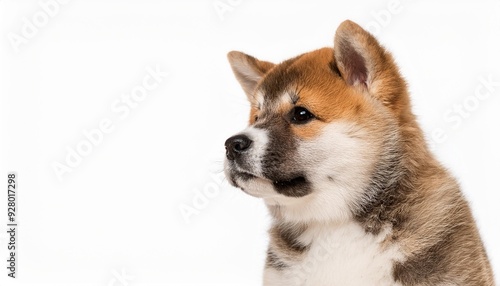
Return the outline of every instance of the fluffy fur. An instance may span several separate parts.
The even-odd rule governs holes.
[[[251,195],[263,198],[273,218],[263,285],[493,285],[493,277],[489,262],[468,205],[455,180],[434,158],[427,148],[423,135],[412,112],[407,87],[392,57],[373,36],[351,21],[345,21],[339,26],[334,39],[334,48],[324,48],[304,54],[276,65],[239,52],[230,52],[228,56],[232,68],[251,104],[249,128],[225,142],[229,158],[225,162],[226,175],[231,183]]]

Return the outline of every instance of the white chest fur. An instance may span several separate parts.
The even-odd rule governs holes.
[[[400,285],[392,279],[392,263],[403,258],[396,245],[387,245],[382,243],[391,231],[387,230],[377,235],[367,234],[360,225],[354,222],[339,225],[310,227],[300,238],[301,242],[311,245],[309,251],[301,260],[282,270],[266,269],[264,277],[264,285],[269,286],[285,285],[290,286],[334,286],[338,285],[345,286],[350,285],[355,286]]]

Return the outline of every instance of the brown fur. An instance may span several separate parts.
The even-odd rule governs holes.
[[[393,196],[394,205],[384,210],[384,220],[393,222],[394,228],[393,239],[400,241],[408,258],[404,263],[396,264],[394,268],[394,277],[406,285],[434,285],[442,281],[456,281],[462,285],[493,285],[493,275],[483,246],[467,203],[462,195],[456,182],[433,157],[427,149],[423,135],[410,109],[409,96],[404,82],[391,56],[378,46],[375,39],[356,25],[348,22],[345,29],[355,35],[359,35],[361,45],[368,47],[367,51],[371,56],[375,70],[376,77],[375,91],[370,91],[370,94],[376,94],[382,102],[392,110],[398,119],[401,135],[401,145],[404,161],[405,175]],[[346,36],[342,34],[336,38],[335,44],[339,45]],[[375,215],[375,220],[382,216]],[[365,224],[371,221],[366,219]]]
[[[404,285],[438,285],[442,283],[454,283],[458,285],[494,285],[493,274],[470,209],[460,190],[456,181],[434,158],[427,148],[423,134],[411,110],[410,99],[406,85],[391,55],[379,45],[375,38],[353,22],[345,21],[337,30],[333,49],[325,48],[307,53],[277,65],[259,60],[238,52],[232,52],[228,55],[236,74],[251,102],[250,123],[255,123],[256,118],[266,113],[254,98],[256,89],[260,91],[268,98],[277,97],[286,91],[296,94],[298,98],[283,102],[273,108],[283,117],[295,105],[303,106],[312,111],[318,119],[309,124],[292,126],[292,133],[304,140],[314,140],[326,124],[340,120],[352,121],[368,129],[374,137],[384,134],[387,123],[393,122],[398,130],[398,141],[393,144],[384,164],[374,167],[375,173],[371,190],[375,196],[354,211],[355,218],[364,228],[367,233],[378,234],[384,226],[390,225],[392,233],[384,243],[388,245],[398,243],[406,259],[393,265],[393,278]],[[287,260],[299,259],[308,246],[298,242],[298,237],[308,226],[284,224],[279,207],[270,207],[276,222],[270,230],[271,240],[267,265],[278,269],[287,266]],[[254,67],[254,72],[264,78],[260,81],[249,83],[248,76],[243,75],[234,68],[234,61],[242,61]],[[390,113],[390,121],[379,114],[382,109]],[[390,182],[381,183],[387,174],[395,179]]]

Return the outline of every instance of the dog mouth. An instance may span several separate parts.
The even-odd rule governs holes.
[[[306,177],[302,174],[296,174],[284,177],[274,177],[261,176],[245,171],[232,169],[231,173],[230,180],[234,186],[242,189],[246,192],[248,191],[241,187],[238,183],[238,181],[248,181],[256,179],[260,179],[265,181],[271,184],[276,192],[283,195],[290,197],[301,197],[306,195],[310,192],[309,183]]]
[[[290,177],[290,179],[285,179],[273,180],[272,183],[275,190],[278,193],[288,197],[302,197],[307,195],[311,193],[311,188],[310,183],[304,175],[295,175]]]
[[[234,173],[235,176],[244,180],[256,179],[257,178],[263,179],[272,183],[274,187],[279,188],[289,188],[297,186],[306,183],[306,179],[305,176],[301,175],[293,176],[289,176],[292,178],[288,179],[273,179],[261,176],[258,176],[254,174],[244,171],[238,171]]]
[[[291,179],[283,180],[273,180],[272,182],[274,187],[278,189],[288,188],[292,188],[297,186],[302,185],[306,183],[306,178],[303,176],[296,176]]]

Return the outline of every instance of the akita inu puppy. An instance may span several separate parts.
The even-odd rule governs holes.
[[[494,285],[493,274],[469,207],[456,181],[436,160],[428,149],[422,132],[412,112],[407,87],[392,57],[373,36],[351,21],[344,21],[336,32],[333,49],[325,48],[303,54],[279,64],[259,60],[243,53],[234,51],[228,54],[230,64],[251,104],[249,127],[225,142],[226,151],[225,172],[230,183],[249,194],[263,199],[273,217],[263,285],[311,285],[315,286],[350,285]]]

